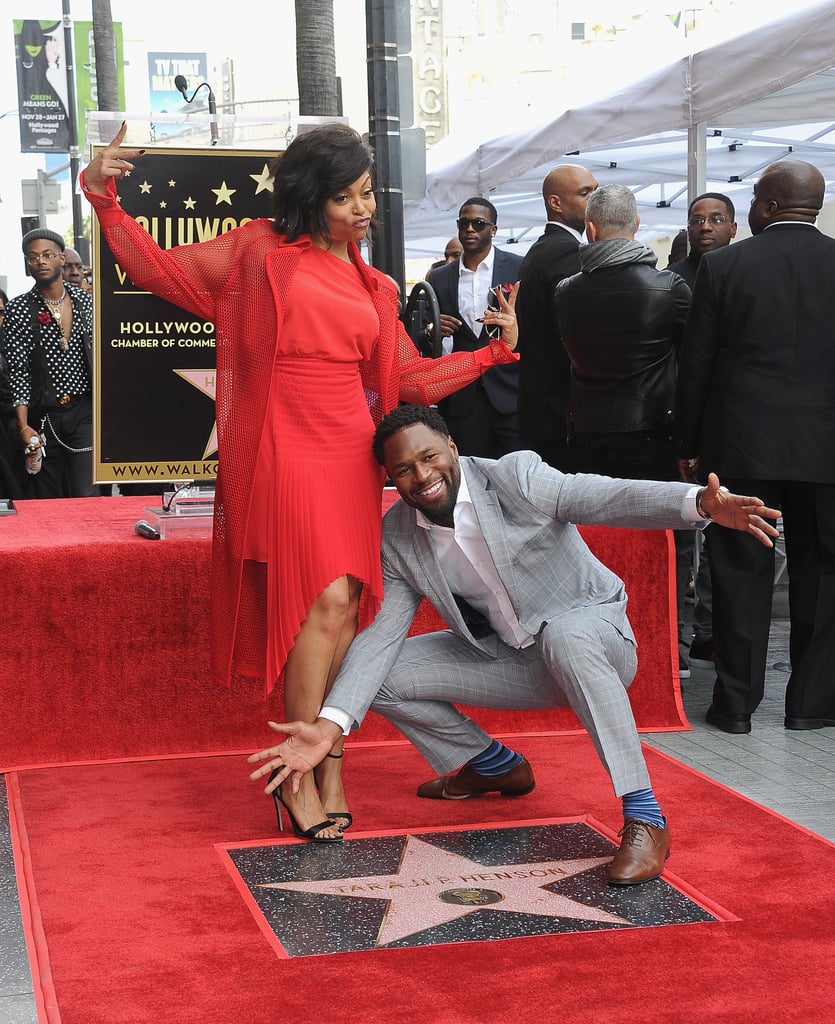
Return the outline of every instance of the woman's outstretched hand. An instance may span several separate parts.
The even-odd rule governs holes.
[[[143,149],[120,148],[128,128],[124,121],[117,134],[105,148],[99,151],[84,170],[83,178],[85,187],[88,191],[103,195],[107,194],[106,186],[109,179],[114,178],[119,179],[135,169],[132,161],[144,153]]]
[[[506,296],[502,286],[494,286],[492,290],[499,304],[498,310],[488,306],[480,320],[489,328],[499,328],[501,332],[501,338],[511,351],[515,351],[518,341],[518,325],[515,312],[515,306],[519,288],[519,283],[517,280]]]

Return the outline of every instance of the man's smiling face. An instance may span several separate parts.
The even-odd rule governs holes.
[[[392,435],[384,444],[383,451],[385,468],[405,503],[421,512],[433,523],[449,527],[453,526],[453,513],[460,485],[460,470],[457,447],[450,438],[436,432],[424,424],[414,424]]]

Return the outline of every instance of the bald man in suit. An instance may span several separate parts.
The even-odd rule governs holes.
[[[677,405],[683,470],[690,480],[705,480],[707,472],[718,472],[732,489],[753,488],[770,506],[782,508],[789,579],[791,673],[785,695],[785,727],[793,731],[835,727],[835,343],[834,241],[814,227],[826,192],[823,175],[810,163],[788,159],[769,165],[756,183],[748,218],[753,237],[702,255],[697,273],[680,363]],[[763,697],[774,575],[774,553],[728,531],[715,529],[710,535],[716,682],[706,721],[727,733],[750,733],[752,715]]]
[[[542,190],[547,219],[545,230],[523,259],[519,274],[520,288],[516,304],[519,339],[517,350],[520,354],[518,408],[520,434],[545,462],[566,472],[572,469],[571,453],[566,441],[570,364],[563,346],[553,304],[554,290],[559,281],[580,271],[579,250],[582,238],[587,199],[597,186],[596,180],[585,167],[565,163],[552,168],[543,181]]]

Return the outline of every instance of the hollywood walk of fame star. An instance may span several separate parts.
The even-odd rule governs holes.
[[[575,919],[627,926],[631,921],[549,891],[545,886],[607,863],[611,857],[559,860],[503,865],[486,865],[436,846],[414,836],[407,836],[397,872],[392,874],[312,881],[297,881],[262,883],[258,888],[388,900],[389,904],[378,934],[376,945],[381,946],[481,910]]]

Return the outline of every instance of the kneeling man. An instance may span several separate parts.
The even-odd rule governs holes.
[[[359,726],[370,707],[387,718],[417,747],[440,776],[418,787],[419,797],[461,799],[495,791],[507,796],[526,794],[536,785],[527,759],[493,739],[453,704],[506,709],[571,707],[586,728],[623,804],[622,842],[609,870],[612,885],[634,885],[660,876],[670,849],[670,830],[652,790],[627,693],[637,667],[635,639],[626,614],[627,599],[622,581],[591,554],[574,523],[677,530],[715,521],[723,526],[746,531],[769,547],[778,531],[761,517],[779,518],[779,511],[765,508],[760,499],[729,494],[712,474],[707,487],[560,473],[529,451],[515,452],[497,460],[460,457],[443,419],[434,409],[401,405],[382,420],[375,434],[374,451],[402,496],[384,517],[382,551],[385,594],[381,609],[372,624],[355,638],[316,723],[269,724],[290,739],[252,755],[249,762],[265,761],[250,777],[270,776],[268,793],[288,777],[298,778],[324,758],[338,736]],[[409,638],[407,634],[423,596],[428,598],[451,628]]]

